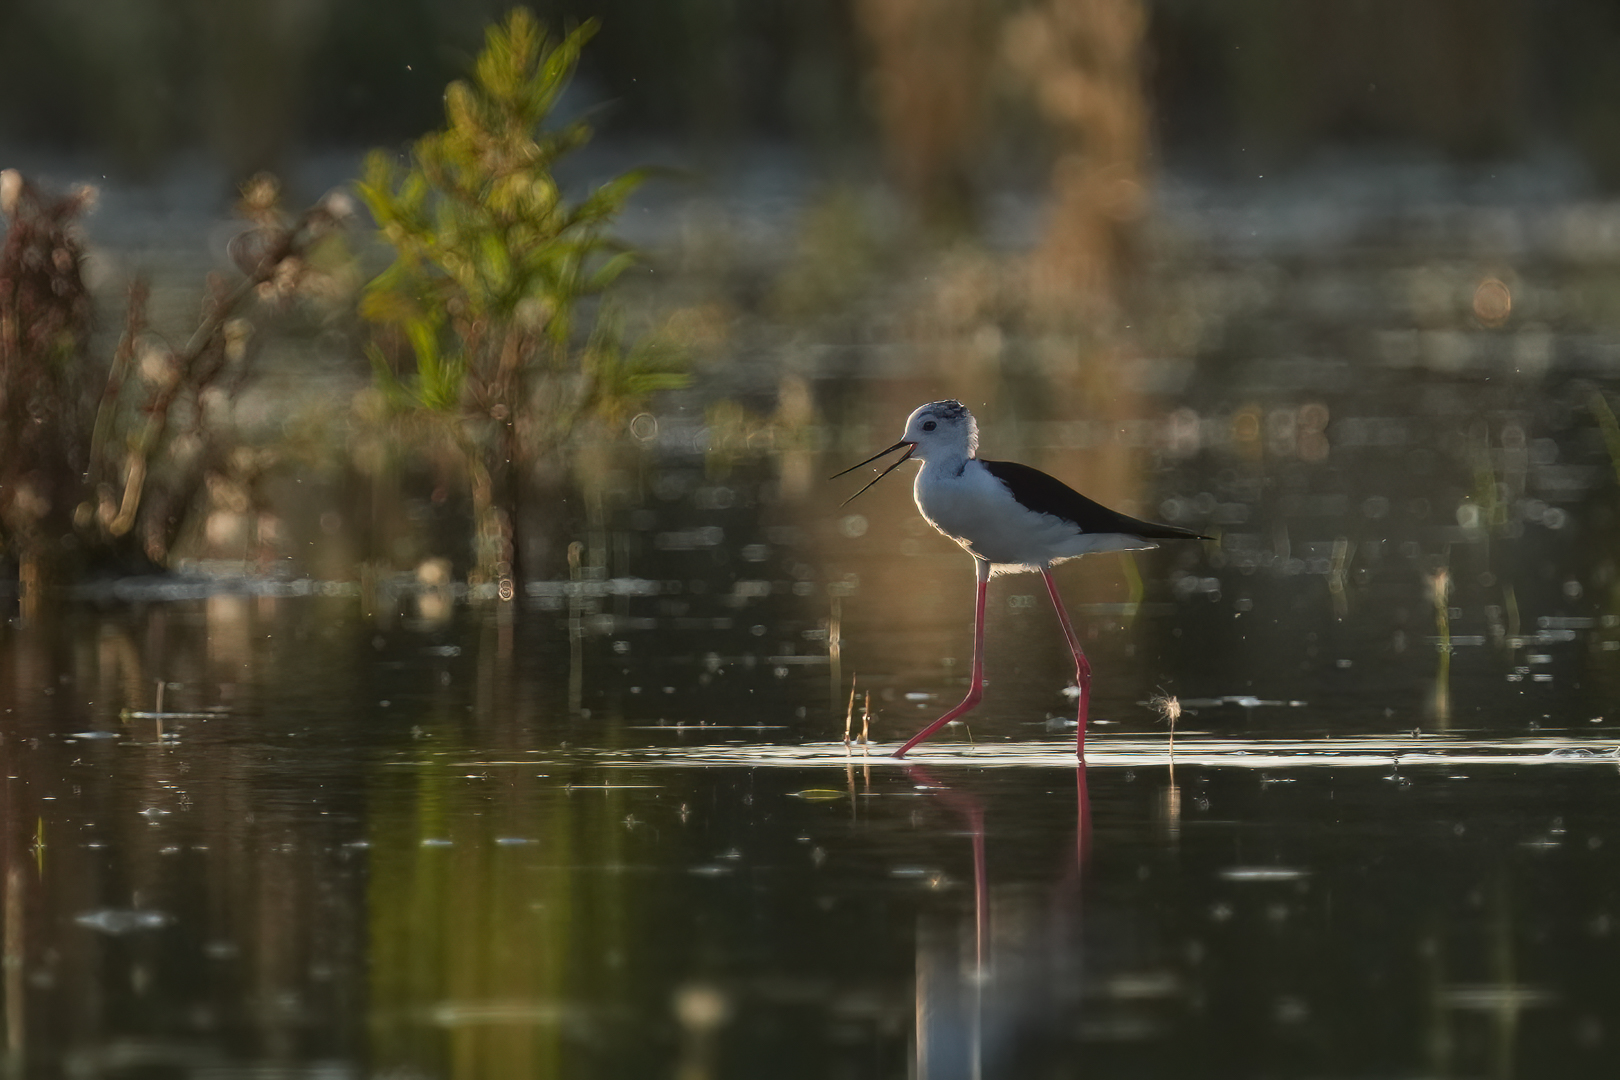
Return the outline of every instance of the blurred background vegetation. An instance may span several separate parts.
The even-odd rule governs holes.
[[[1599,200],[1620,186],[1617,10],[1594,0],[1493,0],[1294,5],[1272,0],[608,0],[530,5],[552,30],[600,25],[556,109],[554,130],[588,122],[594,142],[556,170],[567,199],[645,164],[672,167],[661,181],[617,197],[612,235],[651,254],[622,276],[614,304],[580,323],[673,347],[679,363],[630,351],[598,371],[645,389],[693,380],[680,404],[713,470],[758,450],[779,451],[780,492],[807,493],[821,418],[840,431],[948,392],[984,402],[990,419],[1123,421],[1150,412],[1153,356],[1197,360],[1206,374],[1256,353],[1306,348],[1320,327],[1285,341],[1265,314],[1306,254],[1353,263],[1357,228],[1398,247],[1411,224],[1395,212],[1345,217],[1411,179],[1432,205],[1490,201]],[[93,384],[114,350],[119,305],[135,280],[152,279],[142,326],[171,342],[193,332],[199,277],[227,260],[225,219],[250,178],[275,174],[289,206],[306,206],[361,177],[369,148],[406,166],[412,140],[445,125],[446,85],[464,76],[506,3],[433,0],[0,1],[0,158],[58,192],[87,179],[103,188],[103,204],[85,223],[85,286],[98,307],[83,329]],[[391,257],[361,214],[349,264],[324,275],[325,290],[256,313],[255,368],[227,415],[246,453],[209,474],[190,540],[168,511],[159,550],[268,566],[309,550],[343,552],[308,571],[342,576],[374,560],[400,569],[446,553],[464,564],[470,529],[443,522],[477,516],[481,475],[381,439],[388,387],[369,382],[378,334],[359,317],[361,288]],[[481,529],[473,546],[511,552],[475,560],[562,571],[569,532],[606,535],[605,490],[636,486],[633,450],[667,449],[672,436],[637,390],[599,411],[617,447],[537,457],[512,483],[546,492],[536,521]],[[1388,329],[1534,331],[1552,310],[1514,276],[1524,233],[1482,216],[1397,257],[1402,308]],[[1140,454],[1113,442],[1086,450],[1094,492],[1106,499],[1135,498]],[[1586,291],[1560,294],[1568,313],[1597,327],[1616,313],[1590,251],[1541,253],[1582,260]],[[1323,270],[1340,329],[1372,319],[1338,269]],[[1281,244],[1237,274],[1258,221]],[[318,480],[330,509],[320,514],[296,486]],[[1605,237],[1573,215],[1561,236]],[[1473,252],[1466,268],[1445,263],[1458,246]],[[1327,350],[1361,364],[1362,344]],[[583,329],[569,349],[597,357]],[[1249,404],[1210,399],[1217,416]],[[890,380],[873,394],[849,378]],[[410,351],[381,340],[396,366]]]
[[[1620,73],[1607,61],[1620,30],[1620,10],[1599,0],[1440,0],[1414,5],[1395,0],[1305,6],[1274,0],[1159,0],[1117,5],[1137,10],[1146,37],[1142,69],[1156,154],[1246,173],[1256,162],[1273,168],[1306,158],[1326,144],[1411,145],[1465,158],[1518,154],[1552,142],[1573,149],[1607,188],[1620,182],[1620,154],[1612,133],[1620,111]],[[505,3],[432,0],[68,0],[5,0],[0,10],[0,134],[7,142],[83,152],[130,176],[159,169],[178,151],[206,150],[242,176],[283,166],[303,151],[407,138],[437,124],[444,84],[461,74]],[[949,92],[914,107],[979,112],[956,137],[977,144],[970,171],[1025,165],[1049,148],[1032,143],[999,63],[1009,51],[1004,24],[1024,12],[1082,6],[1019,0],[948,0],[923,6],[894,0],[579,0],[529,5],[543,21],[558,26],[598,17],[604,28],[583,62],[578,98],[604,107],[596,123],[606,136],[643,134],[702,147],[717,155],[759,139],[806,145],[828,163],[898,150],[880,99],[905,33],[919,73],[936,67]]]

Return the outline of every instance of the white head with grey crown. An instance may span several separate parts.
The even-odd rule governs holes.
[[[901,444],[910,444],[915,448],[909,456],[920,459],[960,457],[964,459],[974,457],[978,444],[978,432],[976,420],[968,409],[957,400],[943,400],[921,406],[908,418]]]
[[[974,456],[978,445],[978,433],[976,421],[969,410],[958,400],[941,400],[921,406],[908,418],[903,437],[896,444],[838,474],[834,478],[861,467],[903,448],[907,451],[864,487],[845,500],[846,504],[875,484],[895,468],[913,457],[923,460],[965,460]]]

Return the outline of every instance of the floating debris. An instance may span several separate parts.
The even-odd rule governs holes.
[[[197,712],[147,711],[125,710],[120,714],[122,718],[131,719],[165,720],[176,719],[215,719],[228,714],[217,712]]]
[[[1410,735],[1257,739],[1230,739],[1183,732],[1178,737],[1175,755],[1177,765],[1276,770],[1316,767],[1388,769],[1397,756],[1401,769],[1440,765],[1450,770],[1462,765],[1613,765],[1620,754],[1609,742],[1550,736],[1529,736],[1494,740],[1426,734],[1416,748]],[[602,750],[589,755],[597,765],[615,767],[734,765],[738,766],[847,767],[850,761],[843,742],[791,745],[721,745]],[[891,758],[893,748],[874,743],[863,765],[903,767],[909,761],[980,768],[1014,767],[1075,768],[1073,741],[1059,739],[987,744],[939,744],[901,762]],[[1086,760],[1089,770],[1167,765],[1170,758],[1164,739],[1122,734],[1104,735],[1088,742]]]
[[[1218,876],[1223,880],[1239,882],[1278,882],[1299,880],[1308,876],[1309,871],[1284,867],[1232,867],[1219,871]]]
[[[733,872],[733,868],[716,864],[705,864],[690,868],[688,872],[694,876],[707,877],[717,877],[729,875]]]
[[[1440,994],[1441,1004],[1453,1009],[1488,1012],[1500,1012],[1510,1010],[1551,1005],[1559,999],[1556,994],[1540,988],[1518,985],[1460,985],[1443,989]]]
[[[147,909],[113,909],[109,908],[90,911],[76,916],[74,920],[77,924],[113,936],[117,936],[140,931],[160,929],[176,922],[174,916],[162,911]]]

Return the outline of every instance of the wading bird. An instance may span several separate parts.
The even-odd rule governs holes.
[[[915,501],[924,519],[974,557],[977,576],[973,660],[970,690],[961,702],[908,740],[893,756],[900,758],[945,725],[973,709],[982,698],[985,607],[989,577],[1007,572],[1041,572],[1075,662],[1078,693],[1076,754],[1083,761],[1092,672],[1065,609],[1049,567],[1056,562],[1096,552],[1153,548],[1161,540],[1205,540],[1214,539],[1186,529],[1134,519],[1101,506],[1049,475],[1023,464],[977,458],[978,430],[972,413],[957,400],[944,400],[923,405],[909,416],[901,441],[834,477],[841,476],[904,448],[906,452],[846,501],[850,502],[904,462],[914,458],[922,463],[914,485]]]

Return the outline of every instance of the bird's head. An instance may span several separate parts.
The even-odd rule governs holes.
[[[915,410],[908,419],[902,439],[894,445],[834,476],[840,476],[902,449],[907,451],[870,482],[845,501],[846,505],[905,461],[915,457],[922,461],[930,459],[970,458],[976,453],[978,438],[977,425],[970,411],[957,400],[931,402]]]
[[[915,448],[912,455],[921,460],[927,460],[931,457],[949,457],[971,458],[976,453],[978,442],[977,424],[971,412],[957,400],[944,400],[923,405],[913,412],[907,421],[902,443],[909,443]]]

